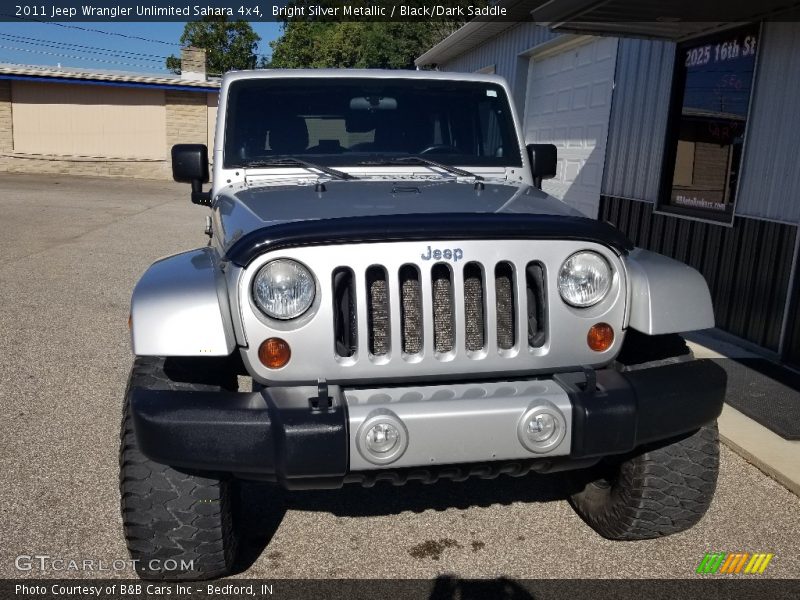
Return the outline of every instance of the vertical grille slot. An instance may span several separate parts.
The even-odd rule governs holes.
[[[465,332],[466,348],[470,351],[477,351],[485,348],[484,301],[483,272],[479,264],[475,262],[469,262],[464,267]]]
[[[433,301],[433,320],[434,348],[436,352],[441,353],[451,352],[454,348],[455,342],[454,301],[452,272],[447,264],[439,263],[433,266],[431,273]]]
[[[387,272],[383,267],[374,266],[367,268],[366,277],[368,308],[369,350],[372,355],[379,356],[388,354],[390,347],[390,316],[388,282]]]
[[[355,290],[355,278],[352,269],[346,268],[337,268],[332,274],[334,330],[335,350],[338,357],[351,357],[355,354],[358,342],[357,333],[356,299]]]
[[[495,294],[496,298],[495,307],[497,323],[497,344],[499,349],[508,350],[514,347],[516,339],[515,307],[514,294],[514,274],[512,265],[507,262],[499,262],[495,268]]]
[[[528,330],[528,343],[530,347],[537,348],[543,346],[546,338],[546,324],[545,281],[543,264],[536,262],[530,262],[526,267],[526,285]]]
[[[423,322],[420,273],[414,265],[404,265],[399,272],[399,277],[401,296],[401,312],[402,350],[407,354],[417,354],[422,351],[423,343]]]

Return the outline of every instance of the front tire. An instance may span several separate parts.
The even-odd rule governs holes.
[[[719,467],[719,447],[717,427],[716,423],[703,427],[692,435],[665,445],[648,447],[624,459],[606,461],[593,471],[597,478],[586,483],[582,490],[571,496],[570,503],[583,520],[603,537],[614,540],[637,540],[657,538],[687,530],[701,520],[709,507],[715,491]]]
[[[714,422],[683,438],[649,445],[622,457],[610,457],[585,473],[579,483],[581,490],[570,497],[572,506],[583,520],[602,536],[614,540],[637,540],[661,537],[689,529],[704,516],[713,498],[719,471],[719,446],[717,426]],[[671,334],[650,336],[631,329],[626,334],[622,349],[616,360],[616,367],[621,371],[639,370],[693,360],[693,355],[681,335]]]
[[[153,389],[211,391],[235,388],[236,372],[229,371],[224,363],[205,363],[202,369],[197,369],[198,365],[183,360],[152,357],[137,357],[134,362],[125,396],[121,433],[120,460],[120,482],[121,508],[126,542],[138,574],[143,579],[166,580],[197,580],[219,577],[229,574],[234,564],[237,542],[233,521],[234,485],[229,479],[212,474],[180,470],[151,461],[140,452],[133,427],[130,404],[131,391],[135,386]]]

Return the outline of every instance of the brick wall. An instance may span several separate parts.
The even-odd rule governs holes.
[[[156,179],[171,179],[170,150],[174,143],[207,143],[208,133],[207,94],[203,92],[187,92],[166,90],[164,94],[166,117],[166,130],[164,134],[164,160],[129,160],[36,155],[15,153],[13,143],[13,123],[12,82],[0,80],[0,171],[23,173],[40,173],[111,177],[122,177]],[[54,88],[60,84],[53,83]]]
[[[12,107],[11,106],[11,81],[0,81],[0,153],[6,154],[13,151]]]
[[[207,103],[206,94],[200,94],[191,92],[173,91],[165,91],[166,117],[166,135],[167,153],[175,143],[207,143]]]

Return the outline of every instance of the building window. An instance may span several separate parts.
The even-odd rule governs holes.
[[[658,207],[661,211],[700,219],[732,223],[757,53],[759,30],[757,24],[726,31],[717,35],[679,45],[677,51],[661,193]]]

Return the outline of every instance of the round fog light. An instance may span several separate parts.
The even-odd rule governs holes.
[[[532,442],[537,443],[545,442],[554,435],[557,429],[557,422],[551,414],[547,413],[542,413],[529,420],[527,426],[527,436]]]
[[[377,454],[384,454],[391,451],[397,445],[400,434],[396,427],[388,423],[379,423],[368,430],[365,437],[367,449],[371,452]]]
[[[382,465],[394,462],[402,456],[408,447],[409,440],[408,431],[400,419],[391,411],[384,409],[378,409],[367,416],[358,429],[356,436],[356,446],[361,456],[367,461],[373,464]]]
[[[518,424],[518,437],[523,446],[534,453],[546,453],[556,448],[564,439],[566,432],[566,421],[562,413],[556,406],[545,400],[538,400],[521,417]]]

